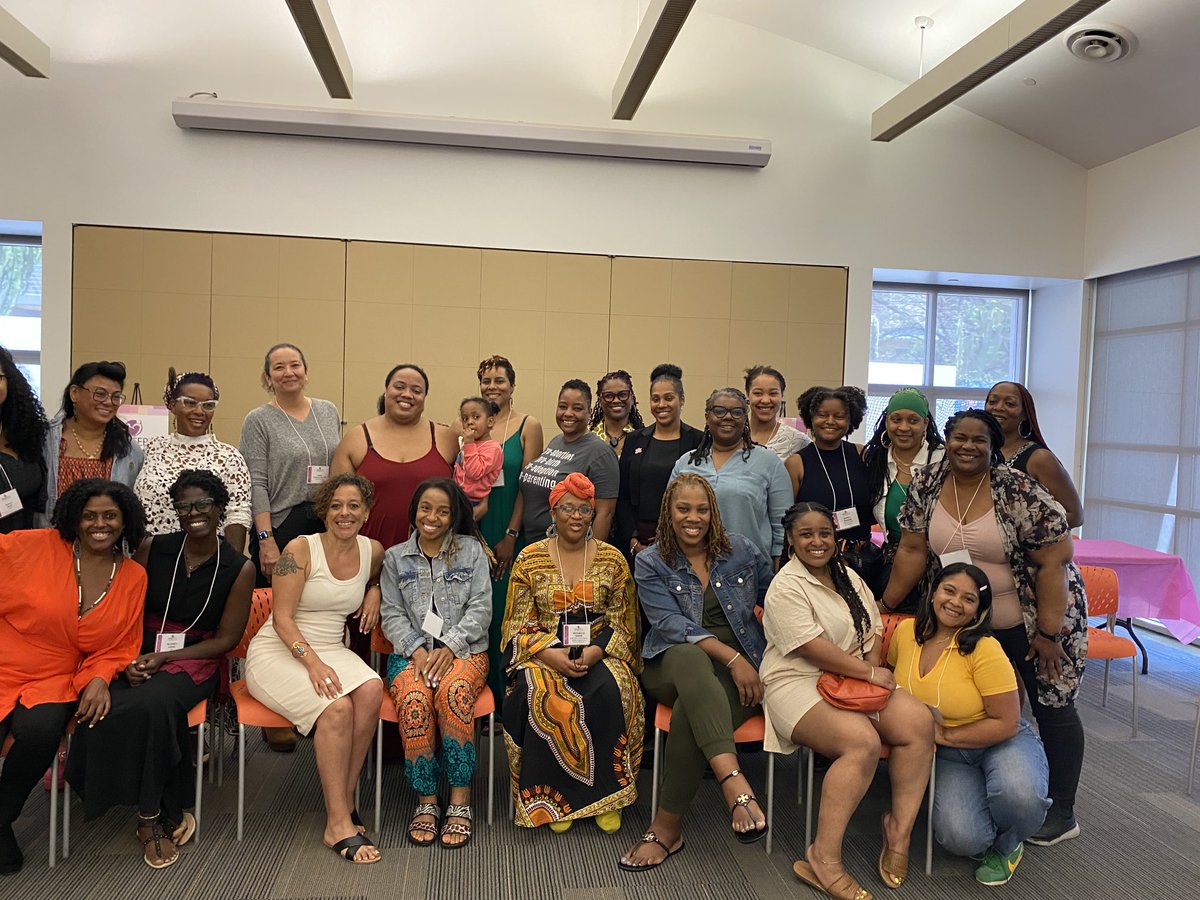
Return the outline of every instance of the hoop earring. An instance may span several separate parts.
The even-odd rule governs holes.
[[[1033,432],[1028,420],[1023,420],[1017,429],[1020,436],[1026,439],[1031,439]]]
[[[586,532],[585,537],[585,542],[591,540],[593,537],[593,529],[591,525],[589,525]]]
[[[557,531],[556,524],[552,522],[547,528],[545,533],[547,538],[552,538],[557,536]]]
[[[890,448],[893,442],[889,434],[885,431],[880,438],[880,443],[882,447],[886,448]]]

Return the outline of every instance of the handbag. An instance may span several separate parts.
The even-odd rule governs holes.
[[[853,712],[866,713],[878,712],[885,707],[892,693],[890,689],[879,686],[863,679],[823,671],[817,682],[817,688],[822,697],[831,705],[837,708]],[[860,641],[860,657],[864,646]]]

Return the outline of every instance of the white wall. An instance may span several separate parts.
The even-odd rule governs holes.
[[[1088,286],[1078,281],[1066,281],[1031,290],[1029,348],[1026,384],[1036,400],[1039,424],[1050,447],[1071,474],[1077,487],[1082,488],[1084,421],[1087,393],[1086,376],[1087,350],[1090,346],[1090,329]]]
[[[869,113],[901,88],[899,83],[803,45],[696,10],[633,125],[639,129],[767,137],[776,155],[766,170],[755,171],[180,131],[168,115],[172,97],[211,89],[230,99],[309,104],[321,103],[319,81],[307,61],[295,70],[276,68],[269,54],[294,31],[268,45],[199,14],[189,38],[146,54],[88,54],[88,18],[78,21],[49,82],[0,75],[0,215],[45,221],[45,382],[51,395],[68,377],[71,225],[81,223],[253,232],[585,252],[847,265],[851,268],[845,380],[865,384],[871,269],[878,266],[1077,278],[1081,274],[1086,173],[1074,163],[972,114],[950,107],[890,145],[868,141]],[[394,71],[373,60],[359,68],[356,104],[361,108],[590,125],[608,124],[609,91],[633,30],[632,17],[604,15],[605,4],[537,4],[537,29],[513,31],[511,5],[470,1],[471,28],[446,33],[446,66]],[[497,57],[493,35],[501,35],[507,56]],[[486,43],[463,43],[478,32]]]

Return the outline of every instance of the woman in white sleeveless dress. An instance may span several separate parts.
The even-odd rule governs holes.
[[[355,475],[338,475],[323,483],[314,500],[314,509],[326,524],[326,533],[301,536],[289,542],[272,572],[273,613],[247,648],[246,685],[257,700],[294,723],[306,735],[317,725],[314,746],[327,812],[324,843],[348,861],[363,864],[379,861],[379,851],[366,835],[354,808],[354,792],[377,721],[384,690],[379,676],[343,643],[346,617],[356,613],[362,633],[369,633],[378,623],[380,601],[379,580],[384,548],[378,542],[359,535],[375,496],[372,482]]]

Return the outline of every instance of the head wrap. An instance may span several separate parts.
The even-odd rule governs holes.
[[[574,472],[569,474],[551,489],[549,497],[549,505],[552,510],[566,494],[570,494],[590,503],[595,499],[595,486],[584,474]]]
[[[899,410],[906,410],[911,411],[924,418],[928,419],[930,415],[928,402],[924,395],[916,388],[908,387],[899,390],[893,394],[888,403],[885,414],[888,415]]]

